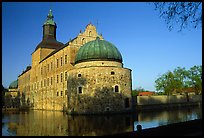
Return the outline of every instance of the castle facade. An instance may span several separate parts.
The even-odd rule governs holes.
[[[18,90],[25,99],[33,109],[66,111],[70,113],[77,113],[81,114],[92,113],[121,112],[126,111],[130,111],[132,108],[131,89],[132,91],[131,69],[123,68],[122,56],[118,49],[111,43],[105,40],[102,35],[98,35],[95,26],[90,23],[86,27],[84,32],[80,31],[80,33],[73,39],[64,44],[56,40],[56,30],[57,26],[53,19],[54,18],[51,9],[43,26],[43,37],[41,42],[36,47],[32,55],[32,65],[27,67],[18,77]]]

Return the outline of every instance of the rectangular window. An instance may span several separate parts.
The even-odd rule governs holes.
[[[125,108],[128,108],[130,106],[129,103],[129,98],[126,98],[125,101]]]
[[[67,95],[67,90],[65,90],[65,95]]]
[[[47,67],[49,73],[49,64],[47,64]]]
[[[65,64],[67,64],[67,55],[65,55]]]
[[[53,67],[52,63],[52,61],[50,67],[52,71],[52,65]]]
[[[61,73],[61,83],[63,79],[63,73]]]
[[[50,82],[51,80],[51,86],[52,84],[52,76],[51,78]]]
[[[58,58],[57,61],[57,67],[58,69],[59,60]]]
[[[65,72],[65,81],[67,81],[67,72]]]
[[[81,94],[82,92],[82,87],[78,87],[78,93]]]
[[[47,86],[49,86],[49,77],[47,80]]]
[[[62,58],[63,59],[61,56],[61,67],[63,64],[62,60],[63,62]]]
[[[61,91],[61,96],[63,96],[63,91]]]
[[[44,79],[44,88],[46,85],[46,79]]]
[[[58,91],[57,93],[57,97],[59,95]]]
[[[57,76],[56,80],[57,78],[57,84],[58,82],[58,74]]]

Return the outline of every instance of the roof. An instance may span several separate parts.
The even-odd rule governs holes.
[[[144,96],[153,95],[155,93],[153,92],[139,92],[138,96],[139,95],[140,96]]]
[[[27,66],[25,71],[22,72],[18,77],[25,73],[31,69],[31,66]]]
[[[102,60],[117,61],[122,63],[122,58],[121,54],[117,48],[111,43],[107,41],[103,40],[99,40],[101,39],[98,37],[96,39],[87,43],[82,46],[81,47],[78,51],[75,60],[75,64],[79,63],[80,62],[90,61],[97,60]]]
[[[51,8],[48,14],[47,19],[44,24],[45,25],[56,25],[56,24],[53,19],[55,17],[52,15],[52,11]]]
[[[48,36],[47,38],[42,40],[37,46],[35,50],[35,51],[39,48],[46,48],[57,49],[62,46],[64,45],[64,44],[58,41],[54,38],[51,36],[50,37]]]
[[[183,92],[188,92],[188,93],[197,91],[194,89],[196,88],[190,87],[186,88],[185,89],[184,87]]]
[[[40,63],[45,60],[59,51],[67,46],[68,46],[69,42],[71,42],[75,39],[78,37],[76,37],[72,39],[65,44],[64,44],[60,46],[55,50],[52,52],[41,61],[40,62]]]
[[[18,80],[13,81],[9,86],[9,89],[14,89],[18,88]]]

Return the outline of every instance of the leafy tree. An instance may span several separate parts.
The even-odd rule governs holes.
[[[177,92],[181,92],[188,87],[189,87],[188,82],[187,84],[188,78],[188,76],[189,72],[184,68],[177,67],[173,72],[175,79],[175,81],[176,79],[178,83],[176,84],[178,85],[177,88]]]
[[[167,73],[160,75],[158,79],[156,79],[155,84],[156,84],[155,86],[157,91],[163,92],[166,94],[170,95],[174,93],[178,93],[185,92],[186,88],[192,87],[195,88],[197,94],[202,92],[202,77],[201,79],[202,73],[202,66],[195,66],[191,68],[189,69],[191,70],[187,70],[184,68],[177,67],[173,72],[169,71]]]
[[[187,82],[189,87],[193,87],[195,90],[196,94],[198,94],[202,92],[202,66],[194,66],[193,68],[192,66],[188,72],[188,76],[189,80]]]
[[[181,85],[180,81],[176,78],[175,74],[172,73],[174,72],[169,71],[168,72],[162,75],[155,81],[156,85],[156,90],[161,92],[161,91],[165,93],[163,94],[172,95],[170,94],[175,93],[179,91],[181,86]]]
[[[155,6],[155,10],[158,10],[159,12],[159,16],[164,19],[167,24],[167,26],[170,31],[174,28],[175,24],[178,24],[180,29],[178,30],[181,31],[186,28],[189,27],[197,28],[200,25],[202,25],[202,2],[153,2],[154,6]]]

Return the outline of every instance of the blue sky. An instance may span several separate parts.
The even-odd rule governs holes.
[[[147,90],[154,91],[155,89],[155,81],[159,75],[165,73],[169,70],[172,71],[177,67],[184,67],[187,69],[195,65],[202,65],[202,28],[187,30],[179,33],[175,30],[169,32],[164,21],[158,15],[158,11],[155,11],[152,4],[143,2],[88,2],[22,2],[3,2],[2,5],[2,80],[3,86],[8,87],[11,82],[17,79],[19,74],[29,65],[31,65],[31,54],[42,39],[42,26],[45,21],[50,8],[53,10],[54,20],[57,24],[57,40],[63,43],[65,43],[79,34],[80,30],[84,31],[86,25],[90,23],[94,24],[97,28],[98,33],[102,33],[104,39],[114,44],[122,54],[124,67],[132,69],[132,83],[133,89],[141,87]]]

